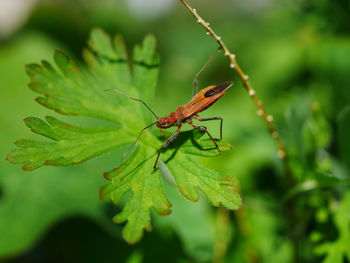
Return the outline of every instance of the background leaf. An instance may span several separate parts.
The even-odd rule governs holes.
[[[350,249],[348,245],[347,245],[350,241],[350,215],[349,211],[350,203],[350,194],[346,194],[337,209],[334,213],[334,218],[336,226],[339,232],[339,236],[338,236],[337,240],[319,245],[316,249],[316,252],[320,254],[325,254],[327,255],[323,262],[328,263],[334,262],[337,263],[343,262],[345,257],[348,260],[350,260]]]
[[[122,240],[122,225],[111,224],[111,217],[121,212],[132,192],[128,191],[118,205],[97,201],[97,186],[105,184],[98,174],[123,166],[129,154],[127,144],[76,166],[40,168],[27,173],[4,160],[17,138],[56,144],[55,140],[28,133],[21,120],[27,116],[34,116],[51,126],[44,117],[49,115],[64,123],[86,129],[124,130],[133,142],[140,129],[153,121],[153,115],[136,102],[127,100],[114,91],[102,92],[102,99],[109,106],[84,104],[84,96],[87,82],[99,89],[119,89],[131,96],[144,98],[158,115],[163,116],[190,100],[193,78],[217,47],[178,2],[134,1],[31,1],[32,7],[12,1],[2,6],[0,18],[0,150],[0,222],[8,222],[1,228],[0,262],[125,262],[134,260],[146,263],[263,262],[303,262],[318,263],[327,260],[346,260],[339,228],[334,217],[349,190],[349,168],[344,157],[349,139],[341,116],[349,104],[350,19],[347,1],[255,1],[253,5],[247,1],[191,1],[191,5],[205,18],[233,52],[269,112],[287,147],[294,180],[292,184],[287,182],[273,142],[249,97],[229,67],[222,51],[199,78],[199,88],[232,80],[236,84],[218,103],[201,113],[201,117],[224,117],[223,135],[226,141],[234,146],[234,150],[226,152],[218,158],[197,158],[202,155],[217,156],[217,152],[205,135],[186,131],[161,157],[161,178],[167,198],[173,205],[173,214],[161,218],[151,211],[151,221],[156,230],[131,247]],[[241,209],[231,214],[225,223],[216,220],[218,213],[198,187],[194,187],[201,199],[196,203],[189,202],[180,195],[167,165],[183,154],[189,159],[227,175],[237,176],[244,203]],[[82,113],[105,115],[108,119],[62,116],[32,101],[36,93],[25,87],[29,81],[23,69],[24,64],[39,61],[45,57],[61,80],[53,85],[65,87],[54,99],[38,94],[43,102],[65,105],[65,111],[74,113],[78,104]],[[147,85],[135,88],[135,72],[149,70],[134,62],[136,52],[129,52],[139,43],[140,58],[147,53],[149,58],[157,57],[144,49],[142,38],[150,32],[157,38],[157,49],[162,57],[159,77],[155,94],[149,93],[148,79],[140,78]],[[153,128],[138,145],[137,151],[144,149],[153,154],[164,138]],[[120,35],[112,38],[101,30],[95,29],[82,57],[80,52],[94,26],[101,27],[110,34],[120,33],[128,41],[125,45]],[[119,105],[138,117],[119,124],[118,109]],[[82,93],[70,103],[67,99],[73,86],[82,84]],[[216,138],[219,133],[217,122],[207,122],[208,129]],[[52,53],[56,48],[65,52],[58,59],[63,69],[56,65]],[[324,245],[332,247],[318,254],[315,248]],[[217,235],[217,222],[221,222],[219,232],[227,234],[228,238]],[[44,85],[35,84],[33,88],[50,89]],[[158,68],[149,68],[153,79]],[[90,147],[90,157],[97,153]],[[5,29],[12,24],[11,34]],[[154,150],[145,146],[150,141]],[[113,148],[120,141],[111,141]],[[67,154],[68,159],[80,159]],[[92,102],[100,101],[97,95]],[[150,157],[149,166],[155,160]]]
[[[350,170],[350,140],[348,140],[348,136],[350,132],[350,107],[348,106],[339,114],[338,123],[338,145],[341,156],[343,160],[347,165]]]

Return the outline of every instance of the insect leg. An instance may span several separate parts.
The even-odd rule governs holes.
[[[155,122],[143,128],[140,132],[133,144],[130,145],[126,152],[127,154],[131,149],[137,142],[140,138],[144,131],[152,126],[158,122]]]
[[[197,92],[198,86],[198,78],[201,73],[208,67],[215,58],[220,50],[221,48],[222,47],[218,47],[218,49],[211,55],[209,59],[206,63],[195,76],[194,81],[193,96],[195,96]]]
[[[166,135],[165,130],[161,128],[160,131],[162,137],[166,137]]]
[[[213,143],[218,150],[219,153],[221,153],[221,151],[218,145],[215,141],[214,139],[209,132],[208,133],[207,127],[203,126],[199,126],[192,124],[191,124],[194,129],[199,129],[197,130],[205,131],[210,138]]]
[[[200,121],[207,121],[216,120],[220,120],[220,140],[222,140],[222,134],[223,122],[223,118],[219,117],[205,118],[201,118],[198,116],[194,119],[196,119]]]
[[[156,169],[159,158],[162,151],[177,137],[181,130],[181,126],[179,126],[177,130],[166,140],[160,148],[158,152],[158,154],[153,168]]]

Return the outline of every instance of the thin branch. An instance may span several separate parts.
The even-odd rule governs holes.
[[[204,27],[206,31],[206,34],[211,36],[218,44],[224,52],[224,54],[228,59],[230,64],[230,68],[232,69],[237,73],[241,80],[245,89],[246,89],[249,95],[258,108],[257,114],[262,117],[266,124],[271,135],[275,142],[278,149],[278,156],[283,162],[285,166],[288,180],[292,181],[292,179],[289,172],[289,168],[286,151],[283,143],[281,140],[279,133],[274,126],[273,121],[273,116],[267,113],[264,107],[261,99],[257,96],[256,92],[252,87],[248,79],[249,79],[248,75],[244,73],[236,59],[236,55],[231,52],[227,47],[223,41],[220,36],[217,35],[206,21],[197,13],[196,9],[194,9],[184,0],[180,0],[183,5],[189,10],[196,19],[198,23]]]

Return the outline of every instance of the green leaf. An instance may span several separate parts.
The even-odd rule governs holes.
[[[46,117],[47,123],[37,118],[31,117],[25,119],[26,125],[35,133],[45,136],[54,140],[54,142],[41,142],[23,139],[15,142],[18,148],[10,153],[6,158],[13,163],[24,163],[23,170],[33,170],[45,165],[60,165],[62,166],[80,163],[131,142],[131,138],[123,129],[111,128],[86,128],[70,125],[60,121],[52,117]]]
[[[135,251],[135,253],[134,251],[128,259],[127,259],[126,263],[142,263],[143,258],[143,254],[139,251]]]
[[[164,217],[157,217],[154,222],[157,232],[166,238],[174,231],[179,239],[181,240],[182,246],[190,258],[199,262],[211,262],[213,258],[213,250],[215,237],[214,214],[215,210],[211,209],[209,202],[203,199],[193,204],[181,197],[176,189],[168,182],[164,184],[166,191],[174,206],[171,215]]]
[[[153,171],[152,168],[155,158],[155,151],[150,147],[141,146],[134,150],[126,159],[121,166],[108,172],[103,176],[112,182],[101,188],[100,194],[101,200],[107,200],[111,199],[115,204],[120,204],[127,193],[131,190],[131,196],[127,202],[123,211],[114,218],[114,221],[118,223],[128,221],[123,231],[123,236],[129,243],[133,243],[137,241],[141,238],[143,228],[151,230],[150,217],[150,209],[154,208],[157,213],[161,215],[166,215],[170,213],[171,204],[165,196],[159,174],[159,170]],[[199,199],[198,191],[194,188],[197,186],[207,195],[214,205],[218,206],[222,203],[226,207],[230,209],[237,209],[240,204],[239,196],[235,187],[238,182],[232,177],[225,177],[198,164],[192,171],[195,175],[187,172],[184,177],[180,174],[184,171],[179,170],[174,173],[175,181],[178,176],[177,186],[184,196],[190,200],[195,201]],[[164,155],[169,158],[175,153],[174,161],[169,162],[169,168],[183,166],[178,156],[184,155],[182,151],[196,155],[199,155],[200,152],[204,152],[203,156],[213,156],[213,145],[208,148],[209,155],[205,151],[205,147],[199,150],[194,150],[198,144],[204,147],[208,146],[207,139],[196,141],[193,138],[204,135],[202,131],[199,135],[197,131],[189,131],[181,134],[179,139]],[[185,185],[192,184],[191,192],[196,195],[195,198],[183,190]],[[223,151],[230,148],[227,144],[218,142]],[[232,200],[225,200],[225,197],[232,198]],[[206,188],[205,184],[213,184]],[[218,191],[224,192],[219,196]],[[144,156],[150,156],[147,160]],[[195,181],[198,176],[198,182]],[[190,163],[195,162],[189,160]],[[173,162],[174,166],[170,166]]]
[[[350,240],[350,194],[349,192],[344,195],[342,200],[334,214],[334,218],[335,224],[339,232],[338,239],[332,242],[327,242],[319,245],[316,249],[316,254],[327,254],[323,262],[324,263],[343,263],[343,258],[347,258],[347,260],[350,260],[350,246],[349,248]]]
[[[8,167],[2,167],[2,176],[0,185],[5,190],[5,194],[1,197],[0,216],[0,258],[8,257],[16,255],[28,249],[47,232],[47,229],[51,227],[59,221],[69,217],[78,216],[82,216],[93,219],[99,224],[104,225],[109,225],[108,217],[105,215],[103,203],[98,201],[96,197],[96,191],[98,191],[98,186],[103,180],[90,172],[95,166],[87,164],[80,167],[72,167],[66,168],[64,174],[58,169],[52,168],[49,172],[44,170],[34,172],[29,176],[25,176]]]
[[[295,177],[304,181],[312,179],[323,180],[317,175],[324,174],[330,174],[332,171],[333,163],[328,151],[328,147],[331,141],[332,133],[331,127],[325,116],[319,103],[316,101],[311,102],[312,98],[304,94],[295,97],[295,103],[288,109],[285,123],[285,127],[282,131],[282,135],[287,147],[292,171]]]
[[[18,148],[9,153],[7,158],[11,163],[22,163],[25,170],[33,170],[46,165],[65,166],[80,163],[100,155],[128,145],[132,145],[143,127],[149,124],[153,116],[141,103],[130,100],[127,96],[144,99],[149,105],[152,101],[158,74],[159,59],[155,52],[155,38],[148,35],[140,46],[135,46],[132,63],[133,73],[129,69],[127,52],[121,36],[116,36],[113,40],[101,30],[95,29],[90,36],[89,47],[83,52],[88,68],[80,66],[62,52],[56,52],[54,58],[57,68],[45,61],[40,64],[29,64],[26,71],[31,78],[30,88],[42,96],[35,99],[38,103],[63,115],[90,117],[88,127],[69,124],[52,117],[46,117],[46,121],[34,117],[26,118],[25,123],[33,132],[49,139],[45,141],[22,139],[15,143]],[[124,238],[130,243],[135,243],[143,236],[143,229],[151,230],[151,208],[161,215],[169,214],[171,205],[163,189],[160,171],[153,168],[157,151],[165,139],[158,137],[158,133],[152,130],[145,130],[135,146],[125,148],[124,154],[117,157],[124,160],[120,167],[105,173],[106,178],[111,182],[100,190],[100,195],[103,200],[111,200],[115,203],[124,205],[123,210],[113,218],[116,223],[126,222],[123,232]],[[236,179],[231,176],[224,176],[201,165],[193,156],[203,156],[208,157],[217,156],[218,152],[208,138],[203,138],[203,132],[189,131],[181,134],[160,157],[169,167],[180,191],[189,200],[196,201],[199,197],[198,187],[215,206],[223,206],[229,209],[237,209],[240,205]],[[217,141],[222,151],[231,149],[230,145]],[[117,92],[105,91],[109,89],[117,89]],[[99,118],[99,122],[91,121]]]
[[[243,226],[248,230],[246,239],[243,239],[241,246],[244,246],[244,255],[250,251],[255,251],[255,253],[259,255],[259,259],[262,262],[274,262],[278,263],[291,262],[293,250],[292,244],[289,239],[285,239],[283,234],[278,230],[285,224],[285,220],[278,214],[274,208],[279,201],[278,199],[269,197],[265,195],[252,194],[245,205],[246,209],[244,213],[236,217],[238,224]],[[244,262],[244,258],[237,258],[235,262]],[[239,253],[235,253],[235,258],[241,254]],[[259,201],[259,205],[255,204]]]
[[[151,162],[152,166],[152,159],[145,160],[145,156],[150,155],[152,156],[152,152],[147,152],[148,148],[138,149],[133,152],[122,166],[118,168],[106,173],[105,177],[111,180],[111,184],[107,185],[101,189],[101,199],[107,200],[112,199],[115,204],[120,204],[124,195],[129,191],[132,192],[122,212],[113,218],[116,223],[128,221],[123,231],[123,237],[130,243],[135,243],[141,238],[143,229],[151,230],[150,215],[150,209],[153,208],[161,215],[165,215],[169,214],[171,205],[165,196],[159,174],[159,170],[150,173],[150,166],[144,164]]]
[[[156,86],[158,74],[159,61],[159,57],[155,54],[156,42],[154,35],[149,35],[145,37],[142,45],[136,45],[134,49],[134,58],[133,62],[134,72],[134,83],[136,87],[139,91],[144,101],[148,102],[152,102]]]
[[[223,206],[229,209],[239,209],[241,202],[238,192],[238,181],[232,176],[223,176],[219,173],[204,167],[192,158],[187,156],[183,153],[179,153],[174,157],[174,161],[167,164],[172,174],[181,193],[188,199],[196,202],[200,197],[197,189],[201,190],[211,202],[215,206]]]

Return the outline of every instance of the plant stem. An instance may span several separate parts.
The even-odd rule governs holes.
[[[237,222],[237,229],[239,234],[241,238],[241,241],[245,243],[244,256],[245,261],[249,263],[257,263],[261,262],[261,258],[260,257],[257,249],[256,246],[252,240],[251,235],[252,237],[252,226],[251,226],[247,216],[247,211],[245,207],[243,206],[242,208],[236,211],[235,210],[235,214]]]
[[[230,222],[230,211],[224,208],[221,207],[216,210],[215,235],[214,252],[213,263],[223,263],[225,262],[225,258],[229,244],[231,239]]]
[[[290,172],[286,151],[283,143],[280,137],[279,133],[274,126],[273,121],[273,116],[267,113],[264,107],[261,99],[257,96],[256,92],[252,87],[248,79],[248,75],[244,73],[244,72],[238,63],[236,59],[236,55],[231,52],[227,47],[223,41],[220,36],[217,35],[206,21],[197,13],[196,9],[194,9],[184,0],[179,0],[192,14],[196,18],[197,22],[203,26],[206,30],[206,34],[211,36],[219,45],[223,51],[228,60],[229,60],[230,66],[238,75],[242,82],[244,87],[253,101],[256,105],[258,109],[257,114],[262,117],[265,122],[270,133],[275,142],[278,149],[278,156],[284,163],[287,180],[291,183],[293,182]]]

